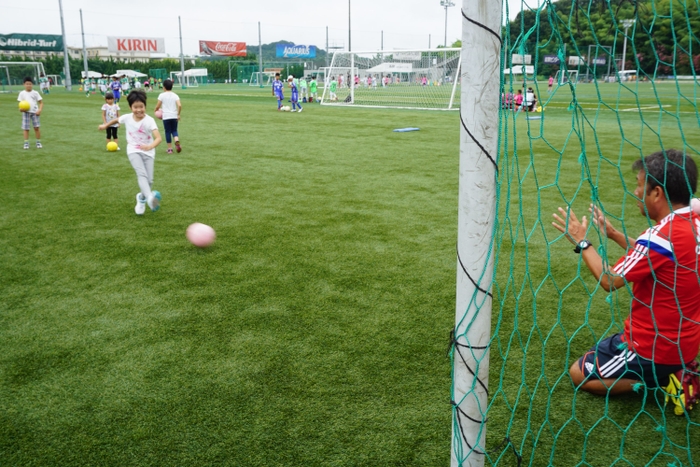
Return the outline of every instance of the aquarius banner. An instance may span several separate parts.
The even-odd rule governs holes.
[[[278,44],[276,50],[276,57],[285,58],[316,58],[316,46],[310,45],[281,44],[280,44]]]
[[[0,50],[25,51],[42,51],[46,52],[53,51],[63,51],[63,40],[61,35],[27,34],[19,34],[14,33],[10,34],[0,34]]]
[[[115,37],[107,36],[109,52],[138,52],[165,53],[164,38],[127,37]]]
[[[228,56],[245,57],[247,54],[246,42],[231,42],[209,41],[201,41],[200,39],[199,44],[200,53],[209,56]]]

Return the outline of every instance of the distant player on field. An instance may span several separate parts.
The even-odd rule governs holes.
[[[586,238],[589,231],[586,216],[580,222],[572,211],[559,208],[552,225],[577,247],[573,251],[581,256],[583,261],[603,289],[609,291],[631,287],[632,297],[629,315],[625,321],[623,331],[601,340],[571,366],[569,372],[575,387],[592,394],[604,396],[631,392],[639,382],[650,388],[663,387],[675,405],[675,413],[680,416],[696,402],[700,402],[700,382],[697,358],[700,346],[700,284],[698,278],[698,246],[700,231],[700,217],[688,206],[697,187],[697,165],[681,151],[667,149],[637,160],[631,167],[637,172],[637,186],[634,193],[641,214],[657,223],[635,239],[614,228],[595,205],[591,205],[592,221],[599,231],[628,252],[611,268]]]
[[[157,111],[162,108],[162,119],[165,132],[167,147],[167,154],[173,154],[172,141],[174,141],[177,153],[181,153],[181,148],[178,130],[178,125],[180,118],[182,108],[179,96],[172,91],[173,81],[167,78],[163,83],[165,91],[158,96],[158,102],[154,110]]]
[[[114,96],[114,101],[119,104],[121,93],[121,88],[122,90],[121,84],[117,76],[114,76],[112,82],[110,83],[110,87]]]
[[[330,101],[336,101],[337,99],[336,91],[337,91],[338,84],[335,78],[336,77],[331,77],[330,90]]]
[[[278,111],[281,110],[284,97],[283,93],[283,89],[284,85],[280,79],[280,73],[275,73],[275,79],[272,84],[272,90],[273,96],[277,97],[278,103]]]
[[[317,83],[316,79],[313,75],[309,84],[309,87],[310,95],[309,102],[312,102],[316,100],[317,100],[317,91],[318,93],[317,87]]]
[[[302,76],[299,81],[300,91],[303,104],[304,103],[306,103],[308,99],[308,83],[306,79],[306,77]]]
[[[292,112],[296,112],[296,107],[298,106],[300,112],[304,111],[301,105],[298,101],[299,101],[299,95],[297,86],[292,75],[288,75],[288,82],[291,89]]]

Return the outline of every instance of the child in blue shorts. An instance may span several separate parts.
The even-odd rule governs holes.
[[[180,97],[172,91],[173,81],[169,79],[165,79],[162,84],[165,89],[165,91],[159,95],[155,111],[162,109],[162,117],[167,146],[167,154],[173,154],[172,144],[173,138],[177,153],[181,153],[181,148],[178,130],[178,124],[180,119],[181,109]]]
[[[275,77],[272,86],[273,96],[277,97],[278,103],[278,111],[281,110],[284,97],[283,92],[283,84],[280,78],[280,74],[276,72]]]

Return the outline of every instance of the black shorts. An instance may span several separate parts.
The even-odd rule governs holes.
[[[108,127],[106,130],[106,138],[109,139],[113,138],[114,139],[118,139],[118,134],[117,136],[118,131],[118,127]]]
[[[650,388],[659,387],[667,385],[669,375],[683,368],[683,365],[670,365],[656,364],[638,355],[622,341],[622,335],[618,333],[603,340],[593,347],[582,357],[578,360],[577,364],[585,377],[593,377],[601,379],[628,379],[642,381]]]

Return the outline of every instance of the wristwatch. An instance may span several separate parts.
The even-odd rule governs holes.
[[[573,251],[576,253],[580,253],[584,250],[592,246],[592,244],[589,240],[585,239],[583,240],[577,244]]]

